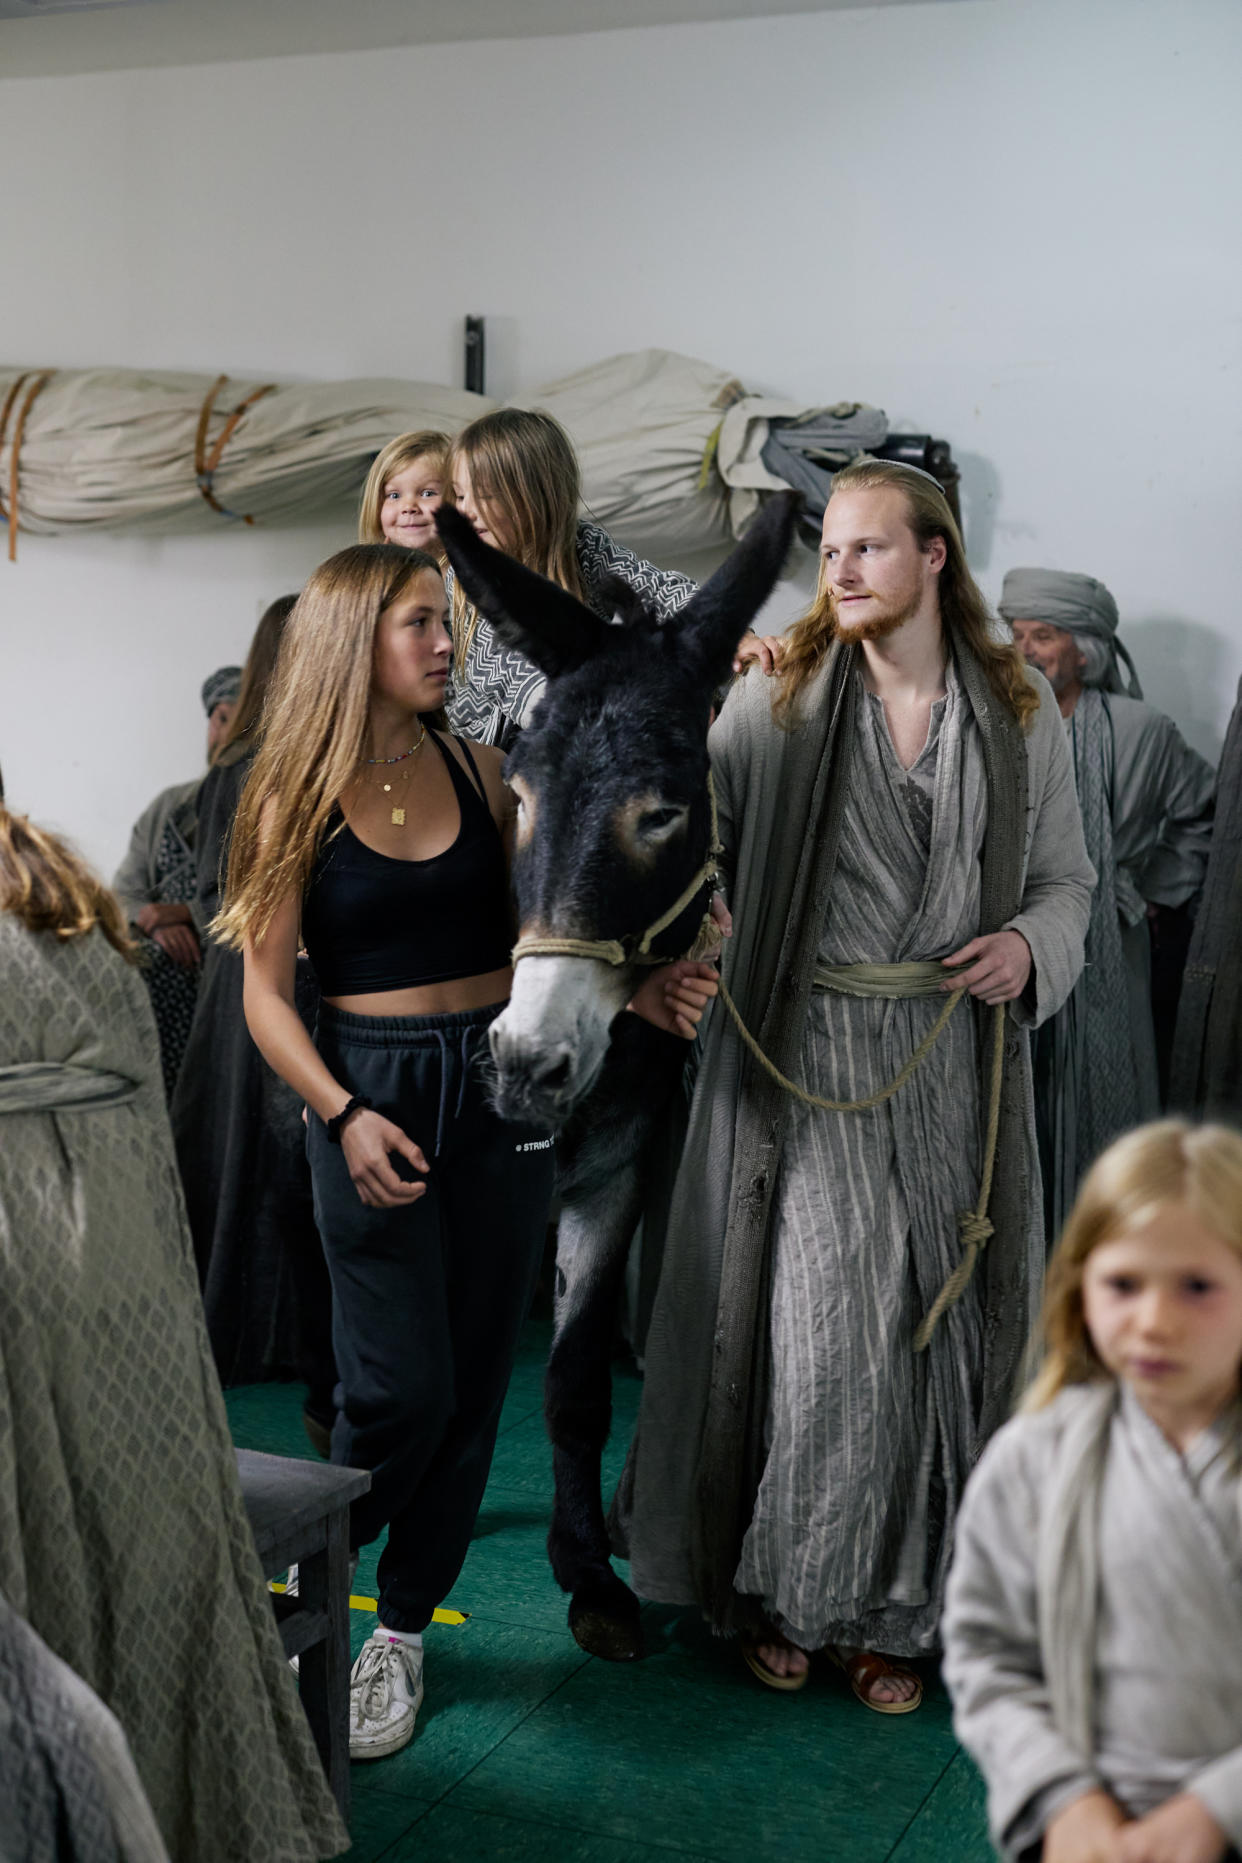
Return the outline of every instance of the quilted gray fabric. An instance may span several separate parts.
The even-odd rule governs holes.
[[[0,1084],[0,1228],[0,1591],[117,1716],[169,1850],[178,1863],[304,1863],[338,1854],[347,1844],[286,1664],[245,1518],[225,1413],[206,1338],[164,1105],[154,1024],[143,982],[98,933],[63,944],[0,913]],[[47,1110],[19,1110],[14,1085],[34,1063],[117,1076],[134,1083],[130,1098]]]

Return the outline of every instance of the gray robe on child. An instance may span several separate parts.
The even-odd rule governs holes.
[[[1242,1677],[1235,1658],[1242,1641],[1242,1416],[1236,1406],[1179,1455],[1133,1397],[1110,1382],[1069,1387],[1043,1410],[1017,1417],[998,1433],[969,1484],[960,1514],[944,1619],[945,1677],[954,1701],[956,1731],[986,1776],[992,1837],[1006,1859],[1018,1859],[1039,1842],[1049,1821],[1076,1796],[1102,1786],[1137,1818],[1180,1791],[1194,1792],[1236,1845],[1242,1844]]]

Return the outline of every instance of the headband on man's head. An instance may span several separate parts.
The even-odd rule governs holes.
[[[1104,689],[1141,700],[1141,685],[1127,649],[1118,637],[1119,615],[1115,598],[1102,582],[1083,574],[1030,567],[1012,568],[1005,576],[997,612],[1010,624],[1019,620],[1043,622],[1079,637],[1102,642],[1109,652],[1105,677],[1100,682]],[[1119,664],[1122,660],[1129,672],[1128,685],[1123,679]]]
[[[209,717],[216,706],[222,702],[235,703],[239,695],[243,668],[234,665],[217,668],[203,683],[201,689],[201,698],[205,713]]]

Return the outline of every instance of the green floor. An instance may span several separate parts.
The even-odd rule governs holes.
[[[927,1699],[917,1715],[893,1720],[863,1711],[833,1671],[816,1668],[807,1689],[793,1697],[765,1690],[745,1672],[735,1646],[712,1638],[693,1613],[646,1606],[647,1660],[612,1666],[584,1656],[565,1628],[565,1600],[550,1575],[543,1544],[551,1492],[550,1454],[539,1411],[548,1328],[531,1323],[510,1389],[490,1482],[469,1559],[448,1606],[469,1616],[459,1625],[432,1625],[427,1634],[427,1696],[412,1745],[392,1758],[353,1767],[352,1863],[493,1863],[627,1863],[637,1858],[789,1863],[988,1863],[980,1783],[952,1736],[947,1699],[929,1671]],[[243,1387],[227,1394],[233,1433],[239,1446],[306,1456],[296,1386]],[[618,1376],[610,1474],[615,1474],[639,1396],[635,1377]],[[354,1593],[373,1598],[376,1547],[363,1551]],[[375,1626],[372,1613],[353,1612],[354,1650]]]

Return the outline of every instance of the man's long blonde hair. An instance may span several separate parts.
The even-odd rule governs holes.
[[[938,579],[940,613],[949,641],[962,641],[980,662],[994,694],[1024,728],[1039,709],[1039,697],[1024,660],[1011,641],[995,637],[986,601],[970,573],[961,536],[943,492],[928,476],[896,462],[861,458],[833,477],[831,493],[888,489],[898,489],[905,497],[909,524],[922,550],[939,536],[945,543],[947,557]],[[791,729],[798,721],[798,705],[805,686],[821,666],[838,634],[830,590],[830,569],[821,554],[816,592],[811,608],[787,633],[773,704],[773,716],[779,724]]]
[[[446,433],[436,430],[418,430],[399,435],[387,444],[376,457],[368,473],[361,496],[358,519],[358,541],[366,545],[386,542],[380,521],[380,516],[386,483],[397,473],[421,459],[427,459],[441,477],[445,475],[450,439]]]
[[[232,947],[261,942],[281,901],[293,892],[300,897],[310,878],[316,853],[334,807],[357,778],[367,753],[374,644],[380,615],[420,572],[440,575],[439,566],[427,552],[382,544],[350,546],[323,563],[308,580],[287,622],[262,724],[262,741],[239,804],[231,841],[224,908],[210,928],[219,942]],[[425,714],[427,728],[444,728],[443,711]]]
[[[1141,1126],[1113,1143],[1093,1165],[1084,1180],[1050,1263],[1036,1340],[1041,1349],[1040,1367],[1020,1407],[1026,1412],[1044,1407],[1065,1387],[1110,1377],[1095,1351],[1085,1323],[1082,1288],[1086,1261],[1095,1248],[1141,1229],[1162,1207],[1177,1203],[1188,1205],[1203,1224],[1242,1257],[1242,1134],[1219,1125],[1196,1126],[1177,1118]]]
[[[119,953],[129,961],[136,961],[136,947],[130,938],[119,902],[76,851],[60,838],[7,809],[0,790],[0,912],[9,913],[32,932],[48,932],[61,942],[81,938],[97,927]]]
[[[475,501],[495,512],[508,554],[582,600],[585,594],[577,554],[577,528],[581,498],[581,479],[577,458],[568,434],[552,416],[542,411],[505,408],[483,415],[464,428],[451,443],[446,470],[446,498],[452,503],[452,480],[462,465],[467,469]],[[456,583],[453,595],[453,627],[458,675],[464,672],[467,651],[477,629],[479,616]]]

